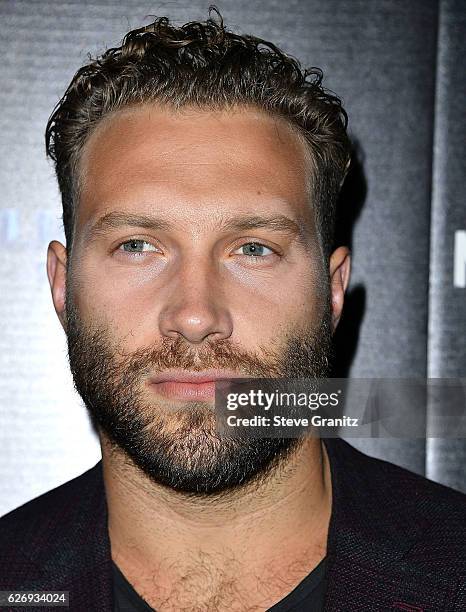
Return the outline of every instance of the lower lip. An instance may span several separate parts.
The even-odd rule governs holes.
[[[153,383],[150,385],[154,391],[165,397],[172,399],[191,400],[211,400],[215,398],[215,381],[208,381],[200,383],[194,383],[171,381],[165,381],[158,383]]]

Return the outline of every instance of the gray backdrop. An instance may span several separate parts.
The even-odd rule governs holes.
[[[325,85],[341,95],[349,114],[351,132],[358,144],[358,160],[342,199],[340,232],[353,248],[353,273],[346,311],[336,340],[340,355],[335,375],[359,377],[465,377],[466,218],[463,190],[466,160],[466,81],[463,63],[466,51],[466,4],[461,0],[217,0],[228,26],[273,40],[308,65],[320,66],[327,75]],[[89,468],[100,458],[99,447],[79,398],[74,393],[67,368],[64,335],[55,316],[44,271],[47,241],[62,237],[59,197],[51,166],[45,161],[43,135],[47,118],[77,68],[85,62],[87,52],[96,53],[119,43],[126,30],[148,22],[147,15],[167,15],[179,22],[206,17],[208,3],[197,0],[161,2],[5,1],[0,2],[1,87],[0,92],[0,312],[2,349],[0,353],[0,515]],[[466,441],[433,439],[423,440],[353,440],[354,446],[459,489],[466,490]],[[440,406],[426,404],[427,417]]]

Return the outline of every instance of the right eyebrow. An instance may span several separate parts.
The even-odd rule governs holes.
[[[116,229],[125,226],[141,227],[146,229],[162,231],[166,231],[173,229],[174,225],[166,220],[157,217],[113,211],[102,216],[90,227],[87,233],[87,238],[94,239],[103,234],[109,229]]]

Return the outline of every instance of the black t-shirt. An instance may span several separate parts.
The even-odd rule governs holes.
[[[323,609],[325,590],[326,559],[324,558],[313,571],[308,574],[290,593],[277,603],[272,606],[267,612],[321,612]],[[117,565],[113,562],[113,570],[114,612],[155,612],[136,591],[121,572]]]

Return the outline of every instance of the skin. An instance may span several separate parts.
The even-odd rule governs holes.
[[[284,121],[250,108],[225,111],[173,110],[153,105],[123,110],[102,121],[86,142],[80,164],[81,192],[68,271],[66,248],[56,240],[49,244],[47,268],[55,309],[66,332],[65,285],[72,282],[74,298],[83,320],[104,323],[130,351],[161,342],[161,338],[181,336],[192,346],[200,348],[207,339],[231,339],[247,351],[256,351],[282,339],[291,323],[297,330],[321,320],[323,297],[323,275],[328,275],[331,294],[333,330],[340,320],[350,269],[349,249],[340,246],[331,256],[328,270],[323,268],[310,197],[312,166],[307,147],[300,136]],[[331,505],[331,480],[326,450],[318,439],[310,438],[287,463],[258,486],[245,486],[217,500],[190,497],[153,483],[119,452],[112,450],[104,435],[100,433],[113,559],[140,594],[159,611],[189,609],[265,610],[290,592],[325,556]],[[270,226],[243,229],[225,228],[225,221],[247,215],[284,216],[301,228],[301,233]],[[115,213],[160,218],[171,226],[152,228],[126,224],[95,229],[102,216]],[[122,251],[121,244],[135,238],[149,242],[148,251],[138,256]],[[242,247],[253,241],[268,247],[261,261],[244,253]]]

